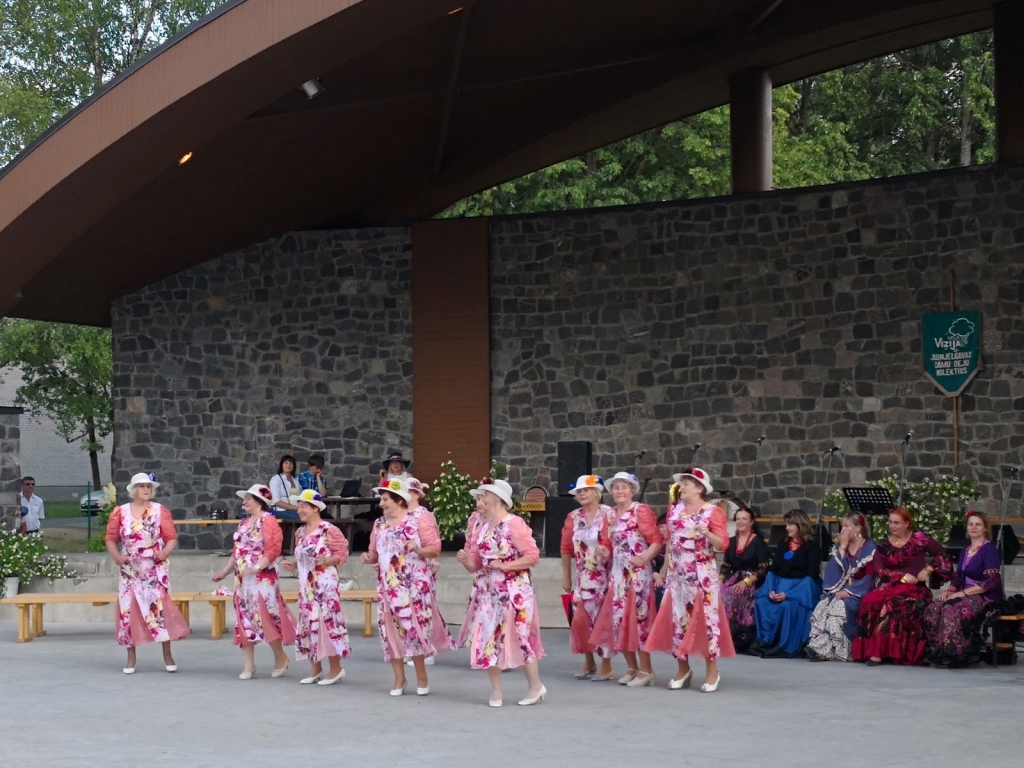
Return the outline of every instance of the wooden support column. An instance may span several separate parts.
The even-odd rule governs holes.
[[[419,221],[412,228],[413,416],[414,474],[420,479],[432,483],[440,473],[440,462],[451,458],[460,472],[478,480],[490,470],[490,344],[489,219],[483,218]]]
[[[1019,48],[1024,37],[1024,3],[1019,0],[1007,0],[993,5],[994,29],[996,131],[997,160],[1024,159],[1024,56]]]
[[[732,74],[729,79],[730,93],[730,133],[732,193],[767,191],[772,189],[772,86],[770,72],[765,69],[751,69]]]

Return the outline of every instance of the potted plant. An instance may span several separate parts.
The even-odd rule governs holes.
[[[469,516],[475,508],[475,501],[469,492],[477,485],[469,476],[459,473],[453,461],[447,460],[441,463],[442,473],[431,487],[427,497],[427,505],[433,513],[437,521],[442,541],[442,550],[447,551],[460,548],[464,542],[464,533]]]
[[[47,548],[40,534],[23,535],[13,530],[0,529],[0,599],[17,593],[20,585],[36,577],[46,578],[51,581],[57,578],[75,577],[76,573],[67,567],[66,556],[46,556]]]

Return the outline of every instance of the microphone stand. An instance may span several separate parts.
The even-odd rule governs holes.
[[[828,458],[827,465],[824,476],[822,490],[822,499],[819,507],[816,524],[816,534],[819,538],[819,548],[821,543],[820,538],[826,494],[827,493],[828,481],[832,465],[833,457],[838,448],[834,447],[826,451]],[[823,560],[826,554],[822,553]]]
[[[749,503],[750,509],[754,508],[754,500],[758,475],[758,470],[759,450],[761,445],[765,438],[763,436],[755,441],[755,459],[753,467],[753,475],[752,479]]]
[[[697,453],[702,444],[698,443],[691,447],[691,456],[690,465],[691,467],[696,466],[696,459]]]
[[[911,435],[909,433],[902,444],[901,470],[897,506],[902,508],[903,504],[903,500],[906,469],[906,459],[907,451]]]

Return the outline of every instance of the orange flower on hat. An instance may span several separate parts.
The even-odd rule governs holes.
[[[599,484],[599,478],[595,475],[591,475],[586,478],[586,484],[589,486],[595,486]]]

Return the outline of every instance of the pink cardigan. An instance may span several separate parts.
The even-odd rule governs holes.
[[[537,564],[539,560],[539,551],[529,526],[522,518],[512,514],[509,519],[510,536],[514,547],[518,553],[520,558],[525,558],[527,562],[525,568],[529,568]],[[482,568],[482,561],[480,557],[475,536],[467,540],[465,549],[471,570],[475,572]],[[485,525],[482,519],[478,525]]]

